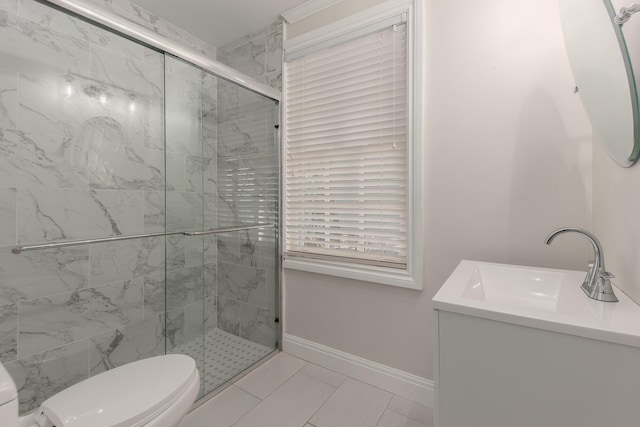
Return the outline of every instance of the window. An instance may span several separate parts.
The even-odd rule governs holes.
[[[411,4],[396,2],[384,4],[362,15],[349,18],[350,22],[339,22],[309,34],[301,41],[294,40],[286,45],[285,103],[286,107],[285,210],[285,267],[337,275],[420,289],[419,276],[420,263],[414,261],[420,253],[416,199],[412,195],[419,191],[417,163],[411,162],[416,156],[416,133],[409,115],[415,112],[412,61]]]

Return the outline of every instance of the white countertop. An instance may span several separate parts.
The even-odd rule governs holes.
[[[620,302],[614,303],[597,301],[588,297],[580,287],[585,277],[585,272],[510,265],[463,260],[433,298],[434,309],[451,312],[530,327],[626,345],[640,348],[640,307],[614,285],[614,290]]]

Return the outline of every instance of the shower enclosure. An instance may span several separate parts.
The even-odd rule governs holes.
[[[35,0],[0,1],[0,360],[18,385],[21,413],[35,409],[47,397],[77,382],[114,367],[143,358],[169,353],[186,353],[196,360],[202,380],[201,396],[206,395],[279,348],[279,203],[278,100],[255,84],[239,85],[241,79],[212,73],[196,55],[184,55],[190,63],[146,39],[142,43]]]

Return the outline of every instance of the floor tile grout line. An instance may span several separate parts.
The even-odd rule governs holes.
[[[302,369],[307,366],[309,362],[304,361],[305,363],[297,370],[284,381],[275,389],[264,397],[264,399],[259,398],[243,388],[239,386],[237,387],[256,397],[261,400],[256,405],[240,417],[237,421],[233,423],[231,427],[235,426],[239,422],[250,413],[261,403],[282,387]],[[294,355],[290,357],[295,357]],[[253,374],[255,372],[255,371],[251,373]],[[237,382],[235,385],[237,386]],[[298,359],[301,360],[303,359]]]
[[[328,396],[318,408],[309,418],[306,423],[310,424],[314,427],[316,427],[315,425],[311,423],[311,419],[325,406],[327,402],[338,390],[344,383],[344,380],[343,383],[339,386],[334,388],[333,392]],[[322,383],[322,381],[316,380],[317,381]]]
[[[385,408],[379,416],[375,424],[374,423],[374,427],[377,427],[388,408],[393,398],[394,394],[390,392],[391,396]]]
[[[308,364],[305,360],[305,364],[289,376],[277,387],[272,391],[270,392],[263,398],[257,396],[255,396],[261,400],[265,400],[272,394],[280,388],[286,383],[296,374]],[[248,393],[253,395],[252,393],[247,390],[246,390],[240,386],[237,386]]]
[[[427,424],[424,424],[422,421],[415,418],[407,414],[402,413],[389,407],[391,403],[391,400],[386,410],[402,416],[406,418],[416,422],[424,426],[425,427],[431,427]],[[411,402],[415,404],[420,404],[417,402]]]

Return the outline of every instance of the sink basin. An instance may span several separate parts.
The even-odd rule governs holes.
[[[478,264],[474,269],[463,293],[463,297],[488,302],[499,305],[555,312],[558,308],[558,300],[562,282],[567,274],[557,271],[517,268],[491,264]]]
[[[440,427],[508,427],[512,426],[623,427],[638,425],[638,393],[640,389],[640,372],[637,368],[640,357],[640,307],[617,288],[618,303],[592,300],[580,288],[587,272],[488,263],[472,261],[462,261],[433,298],[434,388],[434,425]]]
[[[494,320],[628,345],[640,348],[640,307],[614,285],[614,289],[620,300],[615,304],[592,300],[580,288],[587,272],[490,263],[464,260],[457,267],[433,299],[434,308]]]

